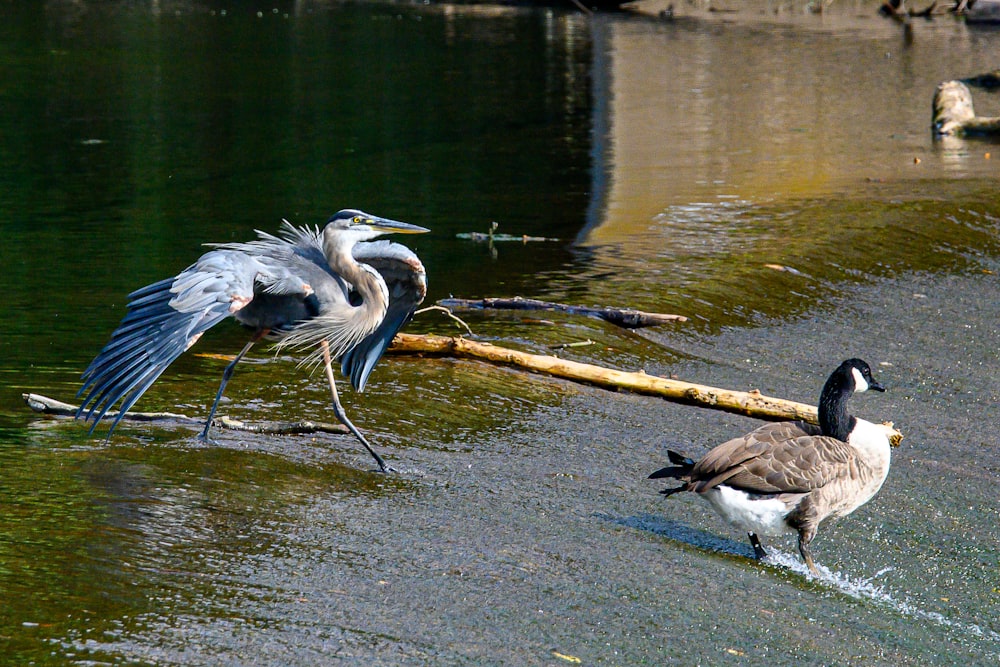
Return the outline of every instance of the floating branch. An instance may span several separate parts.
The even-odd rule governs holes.
[[[389,353],[438,355],[479,360],[502,365],[509,365],[561,378],[614,390],[625,390],[641,394],[657,396],[676,402],[701,406],[771,420],[803,420],[818,423],[817,410],[814,406],[766,396],[755,391],[745,392],[728,390],[650,375],[643,372],[627,372],[559,358],[554,356],[533,354],[458,337],[405,334],[401,333],[396,335],[389,349]]]
[[[437,311],[445,313],[446,316],[454,321],[463,328],[472,336],[473,332],[467,323],[453,314],[450,309],[439,305],[433,305],[413,311],[415,315],[430,311]]]
[[[735,391],[650,375],[643,372],[626,372],[545,355],[532,354],[464,338],[398,333],[387,352],[395,354],[446,356],[469,359],[516,367],[610,390],[623,390],[645,395],[657,396],[673,402],[720,410],[771,421],[799,420],[818,423],[817,408],[811,405],[763,395],[758,391]],[[343,425],[307,421],[299,422],[268,422],[249,424],[226,417],[218,417],[212,423],[227,429],[270,434],[347,433]],[[33,411],[50,415],[75,416],[78,407],[36,394],[23,394],[23,399]],[[161,420],[201,425],[202,420],[172,413],[142,413],[128,412],[124,418],[139,421]],[[896,445],[903,435],[887,423],[891,439]]]
[[[397,354],[423,354],[472,359],[503,365],[507,365],[612,390],[624,390],[646,395],[658,396],[673,402],[720,410],[771,421],[801,420],[818,424],[818,412],[816,406],[764,395],[756,390],[747,392],[730,390],[649,375],[642,371],[628,372],[562,359],[552,356],[527,353],[486,343],[481,343],[462,338],[398,333],[387,351]],[[884,424],[889,433],[890,440],[897,445],[903,436],[889,421]]]
[[[542,310],[560,311],[575,314],[597,317],[623,328],[639,328],[664,324],[671,322],[684,322],[688,318],[682,315],[651,313],[637,310],[608,307],[595,307],[577,306],[516,297],[512,298],[488,298],[475,300],[451,298],[439,300],[437,304],[448,308],[481,309]]]
[[[283,435],[324,433],[343,434],[348,434],[349,430],[344,425],[337,423],[316,422],[308,420],[293,422],[258,422],[248,423],[227,416],[223,416],[213,419],[213,426],[218,426],[231,430],[257,433]]]
[[[325,433],[348,434],[347,428],[340,424],[308,421],[290,422],[270,422],[248,423],[225,416],[213,418],[212,425],[231,430],[267,434],[302,434]],[[75,417],[79,406],[66,403],[38,394],[29,393],[21,395],[28,406],[35,412],[56,416]],[[166,412],[127,412],[123,419],[127,421],[161,421],[202,426],[205,420],[181,414]],[[117,412],[109,412],[103,419],[112,419],[117,416]]]
[[[67,403],[41,395],[32,393],[26,393],[21,395],[26,404],[35,412],[56,416],[62,416],[75,417],[80,406]],[[123,419],[133,421],[154,421],[167,420],[187,424],[194,424],[203,425],[204,421],[186,415],[167,412],[128,412]],[[114,419],[118,416],[118,411],[109,411],[102,419]]]
[[[557,238],[530,236],[526,235],[491,234],[476,232],[460,233],[456,234],[456,238],[482,243],[505,242],[519,242],[523,243],[534,242],[555,242],[561,240]]]
[[[548,347],[551,349],[563,349],[584,347],[596,344],[593,340],[587,339],[588,340],[579,341],[568,343],[563,343],[551,345]]]
[[[500,234],[496,233],[499,223],[495,221],[491,223],[488,233],[477,232],[461,233],[456,234],[456,238],[482,243],[488,243],[491,245],[495,242],[519,242],[523,243],[534,242],[557,242],[561,239],[555,238],[541,237],[525,235],[520,235]]]

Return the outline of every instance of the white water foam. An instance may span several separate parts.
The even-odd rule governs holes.
[[[883,568],[869,578],[854,578],[848,575],[834,571],[816,562],[819,576],[814,575],[798,556],[769,547],[765,563],[789,569],[814,581],[818,581],[831,586],[855,599],[865,599],[887,607],[903,615],[919,619],[928,620],[942,626],[961,631],[978,638],[1000,642],[1000,633],[982,627],[976,624],[952,620],[937,612],[925,611],[906,599],[898,599],[874,581],[896,568],[891,567]]]

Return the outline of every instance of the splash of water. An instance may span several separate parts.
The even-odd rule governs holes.
[[[938,612],[925,611],[905,598],[899,599],[875,582],[883,575],[896,569],[892,567],[883,568],[869,578],[855,578],[839,572],[835,572],[817,562],[819,576],[814,575],[797,556],[769,547],[765,563],[791,570],[808,578],[828,585],[855,599],[872,601],[880,605],[885,606],[903,615],[933,622],[939,625],[967,633],[978,638],[1000,642],[1000,633],[982,627],[976,624],[957,621],[950,619]]]

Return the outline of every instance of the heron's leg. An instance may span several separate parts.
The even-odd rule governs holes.
[[[331,388],[334,411],[338,420],[347,427],[350,432],[355,435],[374,458],[382,472],[388,472],[389,469],[382,458],[372,447],[348,418],[340,402],[331,364],[331,358],[328,342],[324,340],[320,342],[321,347],[325,372]]]
[[[199,437],[200,440],[208,442],[208,437],[213,418],[226,386],[233,373],[236,364],[240,361],[256,342],[260,340],[269,333],[270,329],[264,329],[257,332],[253,336],[231,362],[225,367],[220,386],[214,400],[203,430]]]
[[[758,560],[762,560],[767,556],[766,552],[762,546],[757,535],[752,532],[748,533],[749,538],[754,550],[755,556]]]

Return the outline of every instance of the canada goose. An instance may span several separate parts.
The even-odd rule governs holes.
[[[674,465],[653,472],[648,478],[674,478],[684,482],[681,486],[660,491],[666,496],[685,491],[697,492],[728,522],[747,531],[757,559],[767,556],[756,534],[776,535],[785,532],[798,532],[798,549],[811,572],[818,574],[809,547],[821,522],[828,517],[844,517],[871,499],[881,488],[890,467],[891,427],[862,420],[847,413],[847,401],[853,393],[869,390],[886,391],[873,377],[868,364],[860,359],[850,359],[843,362],[830,376],[823,388],[819,402],[819,427],[801,421],[772,423],[715,447],[697,462],[675,451],[668,451],[668,458]]]

